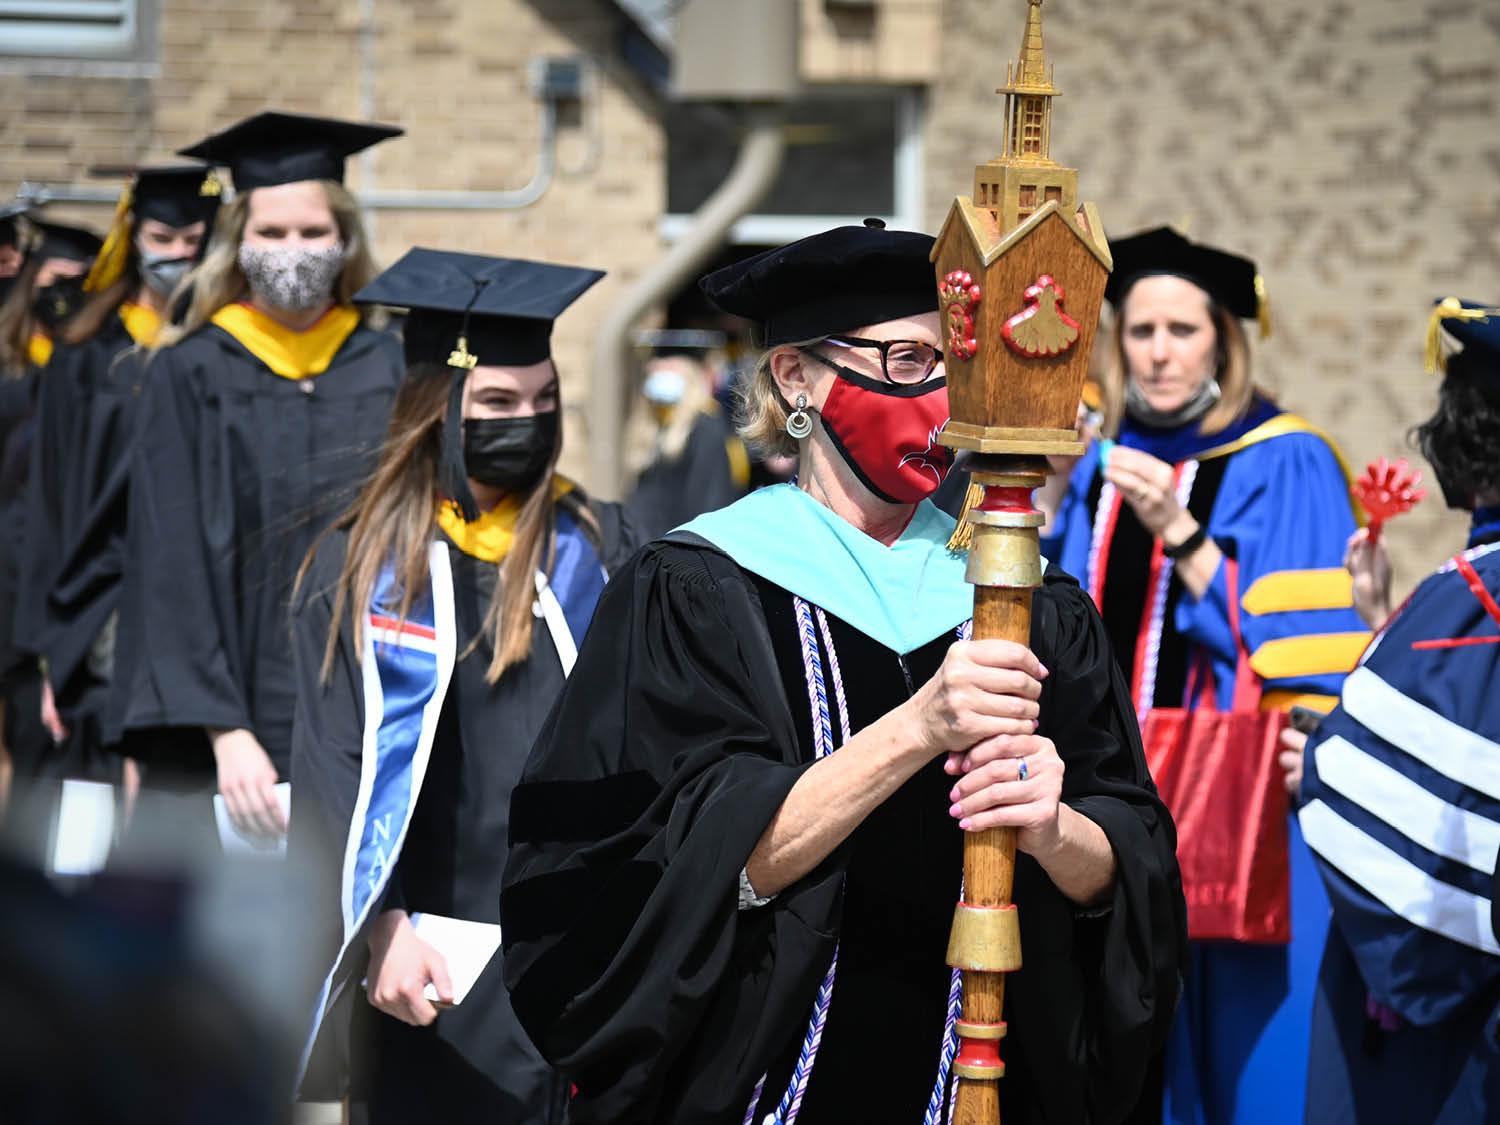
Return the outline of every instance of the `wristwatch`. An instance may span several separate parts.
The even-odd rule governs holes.
[[[1188,557],[1206,542],[1207,535],[1205,527],[1200,524],[1195,531],[1180,543],[1175,545],[1169,545],[1163,542],[1163,554],[1167,559],[1178,560]]]

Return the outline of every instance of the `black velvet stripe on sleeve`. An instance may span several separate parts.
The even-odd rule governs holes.
[[[730,1042],[781,1041],[806,1002],[810,962],[776,959],[775,943],[825,943],[837,875],[778,900],[777,925],[746,930],[737,909],[738,874],[804,766],[755,592],[738,568],[712,550],[659,542],[647,547],[611,581],[600,602],[566,687],[539,737],[512,801],[512,841],[501,904],[506,979],[515,1011],[540,1050],[579,1087],[570,1112],[575,1123],[712,1120],[736,1098],[742,1102],[766,1061],[738,1054],[704,1070],[698,1029],[706,1023],[725,1028]],[[586,841],[541,825],[561,794],[584,793],[605,778],[595,795],[622,802]],[[747,959],[766,966],[749,988],[737,974]]]
[[[531,782],[516,786],[512,800],[511,839],[537,845],[590,840],[614,835],[627,829],[644,813],[660,791],[657,782],[643,769],[594,779]]]

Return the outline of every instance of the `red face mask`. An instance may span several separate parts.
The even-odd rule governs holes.
[[[932,494],[942,482],[952,462],[952,451],[936,442],[938,432],[950,417],[945,378],[908,386],[891,384],[870,379],[842,366],[828,362],[838,374],[821,411],[821,420],[830,440],[862,483],[881,499],[893,503],[916,503]]]

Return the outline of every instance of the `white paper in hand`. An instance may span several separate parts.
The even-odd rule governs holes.
[[[498,924],[474,921],[418,912],[409,917],[418,937],[438,950],[445,959],[453,990],[453,1005],[461,1003],[495,954],[500,944],[501,928]],[[430,982],[425,989],[425,997],[434,1004],[440,999],[435,988]]]
[[[91,875],[104,868],[113,842],[115,822],[115,792],[109,783],[72,779],[62,781],[50,857],[50,870],[59,875]]]
[[[212,797],[215,819],[221,844],[225,854],[232,856],[247,856],[270,859],[285,859],[287,843],[285,835],[273,839],[255,834],[242,833],[229,816],[223,797],[217,793]],[[290,782],[279,782],[272,787],[283,817],[290,819]]]

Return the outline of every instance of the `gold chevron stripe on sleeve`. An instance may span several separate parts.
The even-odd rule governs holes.
[[[1276,571],[1262,576],[1251,585],[1242,597],[1241,604],[1246,612],[1258,615],[1276,612],[1347,608],[1352,606],[1352,577],[1342,567],[1334,568]]]
[[[1371,637],[1371,632],[1358,632],[1322,634],[1275,639],[1265,642],[1250,657],[1251,669],[1263,679],[1272,679],[1346,673],[1354,668]]]

